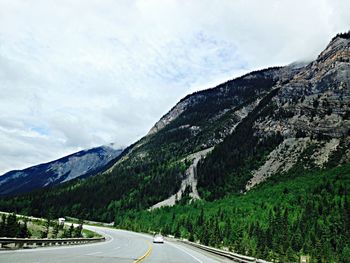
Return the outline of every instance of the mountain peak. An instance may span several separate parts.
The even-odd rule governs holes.
[[[342,62],[345,58],[345,62],[348,62],[350,50],[350,31],[346,33],[340,33],[335,36],[330,42],[324,51],[320,53],[320,54],[317,59],[317,61],[321,61],[332,60],[332,62],[338,61]]]
[[[336,36],[332,38],[331,42],[332,42],[338,39],[350,39],[350,31],[342,33],[338,33]]]

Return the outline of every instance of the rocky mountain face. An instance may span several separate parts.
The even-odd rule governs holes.
[[[347,162],[349,158],[349,152],[345,150],[349,144],[350,114],[350,38],[338,36],[332,40],[325,50],[319,56],[316,60],[308,65],[287,83],[279,87],[281,91],[271,100],[276,108],[273,114],[260,119],[253,125],[257,136],[264,137],[272,133],[280,133],[285,140],[268,156],[269,167],[267,171],[254,172],[253,176],[246,189],[260,181],[257,177],[265,177],[280,171],[288,171],[302,154],[307,150],[309,151],[306,157],[311,160],[311,164],[320,168],[324,167],[333,155],[337,153],[339,160],[336,162]]]
[[[212,146],[222,141],[222,139],[232,132],[236,125],[250,113],[258,104],[260,100],[270,92],[272,87],[278,83],[285,82],[295,74],[300,71],[300,67],[296,67],[292,66],[271,68],[250,73],[242,77],[229,81],[214,88],[194,93],[182,99],[179,103],[157,122],[149,132],[146,139],[162,130],[166,133],[182,130],[188,131],[192,139],[195,138],[201,138],[202,145],[196,145],[196,147],[205,148]],[[202,139],[203,136],[207,137]]]
[[[246,118],[230,137],[215,149],[212,155],[201,165],[199,172],[201,179],[199,183],[203,189],[212,193],[212,198],[217,198],[223,195],[228,191],[244,191],[249,190],[269,177],[276,174],[283,174],[296,167],[301,167],[305,169],[322,168],[347,162],[350,158],[348,147],[350,141],[349,137],[350,121],[350,39],[349,34],[341,34],[334,38],[317,59],[294,73],[290,79],[276,84],[271,88],[275,94],[265,101],[256,112]],[[215,168],[216,162],[222,162],[221,168]],[[236,154],[228,149],[236,149],[240,154]],[[219,189],[223,194],[211,189]],[[229,154],[223,154],[226,150]]]
[[[189,95],[183,99],[154,125],[146,137],[142,139],[128,157],[144,159],[148,156],[152,158],[150,148],[160,152],[166,147],[173,145],[169,149],[174,155],[184,156],[214,147],[214,151],[200,163],[198,171],[200,193],[205,197],[219,198],[229,193],[247,191],[272,175],[286,173],[294,167],[301,166],[305,169],[322,168],[350,161],[349,143],[350,113],[350,53],[349,34],[338,34],[329,44],[316,60],[310,63],[294,63],[285,67],[273,68],[250,73],[242,77],[222,84],[214,88]]]
[[[315,61],[308,63],[296,63],[283,67],[276,67],[253,72],[229,81],[211,89],[200,91],[185,97],[157,122],[147,135],[124,151],[122,156],[105,172],[81,182],[74,182],[50,190],[19,197],[15,200],[30,199],[31,208],[39,213],[46,210],[56,202],[61,204],[56,212],[64,214],[69,210],[72,216],[109,221],[117,214],[134,209],[147,209],[155,205],[167,203],[175,204],[178,197],[193,196],[210,200],[215,200],[233,193],[238,194],[249,190],[272,176],[287,174],[293,170],[320,169],[350,161],[349,139],[350,115],[350,33],[337,35]],[[9,210],[11,206],[11,200],[0,202],[0,209]],[[40,202],[43,195],[48,202]],[[15,207],[20,211],[27,208],[23,207]],[[81,208],[73,211],[72,206]],[[57,191],[65,194],[57,195]]]
[[[277,149],[269,155],[268,160],[270,168],[266,171],[255,172],[253,177],[247,188],[259,182],[261,176],[266,177],[281,170],[285,171],[291,168],[306,149],[312,150],[308,155],[313,164],[321,168],[328,162],[331,156],[337,153],[339,158],[338,162],[345,162],[349,160],[349,151],[345,150],[349,144],[350,114],[350,40],[348,35],[335,37],[324,51],[320,54],[316,60],[308,65],[287,83],[279,87],[280,91],[272,100],[276,108],[273,114],[260,119],[253,125],[257,136],[264,137],[271,133],[280,133],[285,139]]]
[[[21,170],[10,171],[1,176],[0,177],[0,195],[7,195],[23,193],[49,186],[53,186],[77,178],[85,178],[96,174],[104,169],[121,154],[122,150],[120,149],[116,149],[111,145],[109,146],[103,146],[81,151],[59,159],[48,163],[38,165]]]

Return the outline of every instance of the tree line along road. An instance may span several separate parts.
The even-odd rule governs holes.
[[[85,226],[88,229],[99,233],[107,237],[105,242],[82,245],[53,247],[20,250],[0,251],[0,263],[83,263],[110,263],[114,262],[129,263],[145,262],[164,263],[215,263],[232,262],[232,261],[203,251],[199,249],[174,241],[167,241],[163,244],[153,244],[151,236],[132,232],[103,227]]]

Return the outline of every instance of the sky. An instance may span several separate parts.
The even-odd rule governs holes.
[[[309,61],[317,57],[336,33],[348,31],[350,27],[350,0],[264,0],[192,0],[188,1],[164,0],[34,0],[0,0],[0,173],[50,161],[79,150],[112,143],[119,147],[124,147],[144,136],[157,120],[169,110],[184,96],[195,91],[208,88],[253,70],[300,61]]]

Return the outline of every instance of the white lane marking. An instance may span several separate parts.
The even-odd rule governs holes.
[[[134,232],[120,229],[114,229],[120,232],[122,232],[134,235],[143,237],[149,240],[152,240],[152,236],[151,238],[150,235],[141,233]],[[198,262],[200,263],[204,263],[201,260],[194,256],[184,249],[179,247],[176,245],[172,244],[169,242],[165,242],[165,243],[170,245],[180,250],[186,254],[190,256]],[[129,238],[127,243],[129,243]]]
[[[180,250],[190,256],[198,262],[201,263],[203,263],[201,260],[194,256],[184,249],[179,247],[179,246],[169,243],[171,242],[166,242],[167,244],[172,246]]]
[[[103,252],[95,252],[87,254],[86,253],[87,256],[94,255],[102,253]]]
[[[120,247],[116,247],[115,250],[120,249]]]

